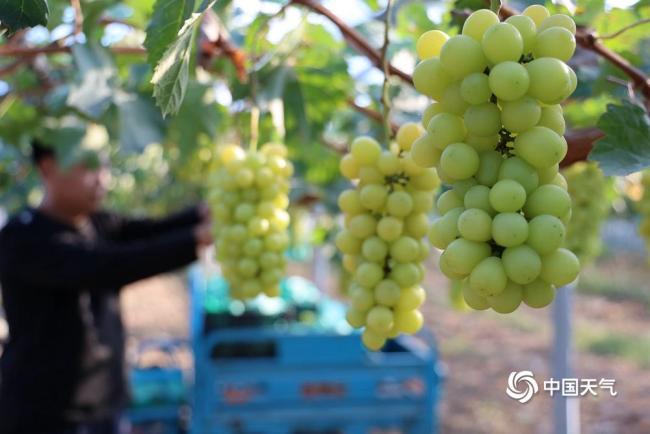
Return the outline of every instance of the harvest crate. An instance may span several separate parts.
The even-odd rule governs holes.
[[[306,325],[282,320],[276,323],[264,323],[258,326],[215,328],[204,330],[206,312],[199,307],[203,305],[202,295],[211,283],[196,269],[191,275],[193,306],[192,337],[195,360],[195,382],[193,390],[191,434],[367,434],[381,432],[400,432],[406,434],[430,434],[436,431],[435,407],[440,397],[441,373],[434,342],[416,337],[402,337],[389,343],[382,352],[375,353],[364,350],[358,333],[323,327],[317,320],[316,325]],[[343,312],[343,306],[331,299],[317,304],[335,303]],[[345,324],[343,313],[332,323]],[[317,317],[325,314],[318,310]]]

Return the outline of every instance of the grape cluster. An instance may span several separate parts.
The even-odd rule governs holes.
[[[639,233],[646,241],[646,246],[647,250],[650,250],[650,170],[646,170],[642,172],[641,185],[643,192],[641,197],[635,207],[642,217],[639,225]]]
[[[216,240],[216,258],[220,263],[222,272],[230,287],[230,296],[235,299],[251,299],[263,293],[271,297],[279,295],[280,289],[279,284],[284,276],[285,262],[284,252],[288,245],[289,239],[287,232],[290,220],[287,210],[289,203],[288,195],[293,168],[291,162],[287,160],[287,150],[283,144],[266,144],[258,151],[247,151],[236,145],[221,146],[218,150],[217,168],[211,180],[212,190],[210,201],[215,222]]]
[[[567,228],[565,247],[574,252],[583,265],[594,260],[602,251],[601,227],[609,212],[611,202],[608,196],[607,180],[597,164],[592,162],[577,162],[563,172],[568,185],[568,191],[572,199],[572,215]]]
[[[443,250],[439,263],[440,270],[450,279],[464,281],[463,293],[469,307],[508,313],[514,311],[522,301],[533,307],[544,307],[554,299],[555,288],[574,281],[581,265],[575,255],[563,247],[566,225],[571,217],[571,201],[564,178],[558,172],[560,162],[568,152],[564,136],[565,124],[560,103],[572,94],[577,85],[576,74],[566,63],[575,50],[575,23],[567,15],[551,15],[543,6],[535,5],[503,22],[491,10],[478,10],[467,18],[460,35],[450,37],[438,30],[426,32],[419,38],[416,49],[421,60],[413,74],[415,89],[436,100],[424,111],[422,121],[428,131],[412,144],[411,159],[423,168],[435,167],[441,180],[451,187],[438,198],[437,207],[441,217],[433,222],[429,236],[433,246]]]
[[[353,141],[350,153],[343,157],[340,163],[341,174],[355,183],[354,187],[342,192],[338,199],[338,205],[344,214],[345,228],[336,235],[336,245],[343,254],[343,267],[353,275],[350,287],[351,307],[347,313],[347,321],[355,328],[365,327],[362,335],[363,345],[372,350],[377,350],[383,346],[387,338],[392,338],[402,333],[415,334],[423,325],[423,318],[418,309],[425,300],[425,291],[420,285],[425,272],[422,262],[428,256],[429,247],[425,240],[429,225],[427,213],[433,206],[433,190],[440,184],[434,169],[421,168],[414,164],[407,152],[413,143],[424,131],[419,124],[407,123],[398,130],[396,138],[398,150],[382,150],[378,143],[370,137],[359,137]]]

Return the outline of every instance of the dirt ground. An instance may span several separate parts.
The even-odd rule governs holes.
[[[429,296],[424,309],[427,325],[435,334],[447,372],[443,398],[439,407],[440,433],[467,434],[531,433],[538,434],[552,433],[552,399],[542,390],[528,404],[521,404],[507,397],[505,391],[508,375],[512,371],[531,370],[539,381],[551,377],[549,361],[552,341],[551,309],[535,310],[522,307],[513,315],[501,315],[491,312],[459,312],[450,307],[446,280],[432,270],[429,275],[426,286]],[[577,378],[615,378],[618,396],[612,397],[602,391],[595,397],[590,396],[579,399],[582,434],[650,434],[650,366],[637,359],[614,353],[602,354],[586,349],[575,351],[574,367]],[[131,334],[136,338],[166,335],[171,336],[187,336],[188,297],[182,274],[158,277],[138,284],[124,293],[123,300],[126,323]],[[591,331],[600,330],[618,336],[629,336],[634,348],[637,337],[641,343],[650,340],[650,306],[634,300],[614,300],[607,296],[577,294],[575,302],[576,335],[590,336]],[[650,284],[641,282],[646,291],[650,291]],[[310,274],[302,268],[299,274]],[[645,279],[648,274],[644,272],[640,275]]]

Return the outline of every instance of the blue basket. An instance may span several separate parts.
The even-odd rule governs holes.
[[[195,359],[195,382],[192,399],[191,434],[368,434],[377,429],[389,429],[408,434],[430,434],[436,432],[435,409],[440,396],[442,376],[433,340],[416,337],[402,337],[389,343],[382,352],[369,352],[363,348],[359,334],[343,326],[340,330],[335,327],[312,326],[281,321],[256,327],[231,327],[206,331],[201,329],[205,315],[201,293],[221,279],[216,277],[209,281],[195,269],[190,278],[193,297],[192,342]],[[327,315],[318,310],[317,317],[330,315],[329,324],[345,325],[343,305],[332,300],[324,299],[317,305],[336,305],[338,309],[328,308]],[[341,315],[332,315],[338,310]]]

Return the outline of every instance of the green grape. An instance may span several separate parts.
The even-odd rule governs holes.
[[[421,279],[421,274],[419,268],[415,264],[411,263],[399,263],[394,266],[389,276],[402,288],[409,287],[416,285]]]
[[[379,237],[385,241],[390,242],[394,241],[399,238],[402,233],[403,229],[403,223],[400,219],[390,216],[385,216],[380,219],[376,226],[376,230]]]
[[[476,105],[488,103],[492,95],[492,91],[489,84],[489,80],[487,75],[483,73],[473,73],[464,78],[461,83],[460,92],[463,99],[467,104]]]
[[[464,77],[472,73],[481,72],[487,67],[487,60],[484,54],[480,43],[468,36],[458,35],[449,39],[444,45],[441,50],[440,57],[440,61],[445,71],[454,78],[459,79]]]
[[[406,263],[416,261],[419,255],[419,244],[415,239],[407,236],[402,236],[390,246],[390,257],[399,263]]]
[[[531,83],[529,73],[525,67],[515,61],[505,61],[492,68],[489,74],[489,84],[492,91],[500,101],[514,101],[519,99],[525,95],[529,90]]]
[[[393,175],[397,173],[401,170],[401,165],[399,157],[393,153],[389,151],[383,151],[379,157],[377,163],[377,167],[379,171],[383,175]]]
[[[507,285],[508,279],[503,266],[501,259],[493,256],[490,256],[481,261],[472,271],[469,278],[469,283],[474,290],[484,297],[497,295],[503,291]]]
[[[533,166],[538,169],[543,169],[554,165],[560,162],[565,157],[567,150],[567,146],[562,137],[549,128],[543,127],[534,127],[516,136],[514,144],[515,150],[520,157]]]
[[[480,209],[492,216],[496,214],[496,212],[490,204],[489,199],[490,188],[486,186],[482,185],[478,185],[470,188],[464,197],[464,207],[468,209],[473,208]]]
[[[336,234],[336,239],[335,243],[337,248],[344,253],[351,255],[355,255],[361,252],[361,241],[353,236],[350,231],[344,230]]]
[[[497,182],[490,191],[489,195],[490,205],[497,211],[503,213],[511,213],[520,210],[526,202],[526,192],[523,186],[514,180],[506,179]]]
[[[349,273],[353,273],[361,262],[360,258],[356,255],[352,255],[344,254],[342,258],[342,264],[345,270],[349,272]]]
[[[540,277],[545,281],[558,287],[571,283],[577,278],[580,271],[580,263],[578,259],[570,250],[563,248],[559,248],[553,252],[542,257],[542,263]]]
[[[420,239],[426,235],[428,231],[429,226],[429,222],[426,213],[415,213],[406,217],[404,221],[404,228],[405,234],[412,237],[416,239]]]
[[[431,119],[436,115],[440,113],[444,112],[444,108],[441,103],[437,102],[432,102],[424,111],[422,117],[422,124],[426,129]]]
[[[517,28],[510,24],[504,22],[493,25],[483,35],[481,42],[482,47],[486,57],[493,64],[499,64],[507,61],[518,62],[523,53],[523,40]]]
[[[537,31],[535,23],[531,18],[525,15],[515,15],[506,19],[506,23],[513,25],[519,32],[522,38],[523,44],[523,54],[530,54],[536,42],[536,37]]]
[[[504,128],[513,133],[520,133],[525,131],[540,123],[543,108],[542,110],[537,101],[532,98],[525,96],[514,101],[506,101],[501,104],[502,107],[501,118]]]
[[[453,114],[443,112],[433,117],[430,122],[427,128],[433,142],[439,149],[443,149],[449,144],[462,141],[467,132],[462,118]]]
[[[360,239],[364,239],[370,236],[374,233],[377,226],[377,222],[373,216],[369,214],[358,214],[360,215],[353,216],[350,220],[349,230],[351,234],[355,237]]]
[[[561,173],[557,173],[555,177],[551,183],[550,184],[556,185],[560,187],[564,190],[568,190],[568,185],[566,180],[562,174]]]
[[[366,317],[366,324],[369,329],[378,334],[386,334],[393,328],[394,318],[392,310],[384,306],[376,306],[371,308]]]
[[[565,235],[565,231],[564,226],[559,218],[549,215],[541,215],[532,219],[528,224],[528,239],[526,243],[541,255],[546,255],[558,249],[564,241]]]
[[[360,246],[360,251],[365,259],[371,262],[381,262],[385,259],[388,254],[389,249],[387,243],[377,236],[372,236],[372,237],[365,239]],[[358,252],[348,252],[351,254],[358,254]],[[347,253],[341,248],[337,245],[342,252]]]
[[[464,180],[453,182],[453,191],[460,197],[464,197],[469,190],[469,189],[478,184],[475,178],[469,178]]]
[[[413,205],[413,213],[425,213],[429,211],[433,208],[434,203],[433,196],[430,192],[422,191],[412,191]]]
[[[465,301],[469,307],[475,310],[485,310],[490,307],[489,303],[486,298],[477,291],[472,288],[468,281],[463,284],[462,291],[463,297]]]
[[[390,215],[396,217],[401,218],[405,217],[410,214],[413,208],[413,201],[411,196],[409,193],[402,191],[393,191],[388,197],[386,204],[386,209]]]
[[[441,168],[451,177],[457,180],[461,180],[469,178],[475,175],[478,170],[480,161],[477,152],[469,145],[462,143],[454,143],[447,146],[441,155],[440,164]]]
[[[378,143],[373,139],[366,136],[355,138],[351,145],[351,154],[360,165],[367,165],[367,166],[375,164],[381,153],[381,149]]]
[[[255,257],[259,256],[262,252],[264,245],[262,240],[258,238],[251,238],[244,243],[243,251],[246,256],[251,257]],[[266,253],[271,253],[270,251]]]
[[[389,279],[385,279],[376,286],[374,290],[374,296],[376,301],[380,304],[389,307],[396,305],[400,299],[401,294],[401,290],[398,284],[393,281]]]
[[[414,188],[420,190],[431,191],[435,189],[439,184],[439,179],[434,169],[429,168],[424,170],[421,174],[413,176],[411,179],[411,183]]]
[[[492,218],[488,213],[480,209],[467,209],[460,215],[458,222],[458,231],[462,237],[468,240],[482,242],[489,241],[492,237]]]
[[[463,201],[454,190],[448,190],[440,195],[436,204],[437,210],[440,215],[445,215],[453,209],[463,207]]]
[[[400,127],[397,132],[395,139],[397,143],[401,150],[406,151],[410,150],[412,145],[414,141],[424,133],[424,129],[418,123],[412,122],[407,122]]]
[[[529,197],[524,207],[524,211],[527,217],[531,218],[546,214],[560,218],[566,214],[571,208],[571,199],[568,193],[559,186],[551,184],[546,184],[537,188]]]
[[[458,220],[463,211],[463,208],[455,208],[447,213],[443,216],[433,221],[428,234],[429,239],[432,245],[440,249],[444,249],[454,240],[459,236],[458,227]]]
[[[440,56],[440,51],[442,47],[449,38],[447,34],[438,30],[431,30],[422,34],[418,39],[416,45],[416,51],[419,58],[423,60]]]
[[[460,280],[465,279],[466,275],[455,273],[452,269],[448,262],[448,256],[440,256],[438,265],[439,269],[444,276],[451,280]]]
[[[400,293],[398,302],[397,300],[396,308],[398,311],[402,310],[411,310],[419,308],[424,302],[426,297],[426,294],[423,288],[419,286],[413,286],[411,287],[403,288]]]
[[[538,34],[536,44],[533,52],[536,58],[545,57],[551,57],[566,62],[573,56],[576,46],[575,36],[568,30],[562,27],[551,27]]]
[[[475,176],[476,180],[482,185],[490,187],[494,185],[497,182],[498,178],[499,169],[503,161],[503,156],[498,152],[493,150],[481,152],[479,157],[480,161],[479,168]]]
[[[378,351],[384,346],[386,342],[386,338],[383,336],[374,332],[371,329],[367,328],[363,331],[361,338],[363,343],[365,347],[372,351]]]
[[[522,15],[530,17],[534,22],[537,27],[539,27],[545,19],[549,17],[550,13],[543,5],[539,5],[535,4],[527,7],[522,13]]]
[[[456,82],[451,84],[446,88],[440,101],[443,105],[446,112],[454,114],[460,116],[462,116],[469,104],[463,99],[461,94],[460,83]]]
[[[421,238],[418,242],[419,246],[418,259],[418,261],[423,262],[427,260],[429,256],[430,252],[430,248],[428,243],[422,239]],[[425,230],[425,234],[426,236],[426,232]],[[428,231],[428,226],[427,229]],[[424,272],[423,275],[425,274]]]
[[[449,268],[454,274],[466,276],[483,260],[491,255],[491,249],[488,243],[471,241],[460,237],[449,244],[441,256],[441,261],[443,256]]]
[[[436,146],[434,141],[432,135],[427,133],[418,138],[413,144],[410,153],[412,160],[419,166],[425,168],[430,168],[439,164],[441,153],[442,155],[442,150],[437,147]]]
[[[254,259],[248,258],[242,258],[238,263],[237,269],[240,274],[244,277],[249,278],[255,276],[255,275],[259,269],[258,263]]]
[[[518,308],[522,301],[523,295],[523,287],[520,285],[513,282],[509,282],[502,292],[496,295],[487,297],[487,301],[494,311],[502,314],[506,314],[514,312]]]
[[[362,206],[369,210],[377,211],[384,207],[388,196],[388,193],[386,189],[383,185],[375,184],[370,184],[365,186],[360,190],[359,197]]]
[[[555,296],[555,290],[553,286],[539,279],[524,286],[523,296],[523,300],[525,304],[533,308],[542,308],[548,306],[553,300]]]
[[[535,250],[526,245],[520,245],[506,248],[502,254],[502,262],[508,278],[518,284],[527,284],[532,282],[539,277],[541,271],[542,263],[540,257]]]
[[[351,304],[353,308],[360,311],[367,312],[375,303],[373,291],[359,286],[355,284],[350,288]]]
[[[367,313],[353,308],[350,308],[346,313],[346,320],[350,326],[356,329],[361,328],[365,326]]]
[[[566,128],[565,120],[564,120],[562,107],[559,105],[553,105],[551,106],[546,106],[541,108],[541,115],[539,120],[536,126],[546,127],[552,130],[558,134],[558,135],[563,136],[565,132]]]
[[[376,184],[380,184],[383,182],[384,178],[380,171],[375,167],[371,167],[367,166],[365,167],[361,167],[359,171],[359,176],[360,185]]]
[[[570,74],[570,68],[562,61],[554,58],[546,57],[533,60],[524,66],[528,72],[530,84],[528,90],[529,95],[546,104],[557,104],[571,93],[572,80]]]
[[[465,139],[465,142],[473,147],[479,152],[490,150],[494,150],[499,141],[499,135],[489,136],[485,137],[468,134]]]
[[[440,100],[444,90],[453,80],[444,69],[439,58],[430,58],[420,62],[415,68],[413,72],[413,83],[417,91],[436,100]]]
[[[547,29],[555,27],[561,27],[569,30],[572,35],[576,35],[576,25],[574,21],[570,16],[563,14],[556,14],[546,17],[539,25],[538,30],[541,32]]]
[[[551,183],[555,177],[559,170],[559,163],[554,165],[547,168],[542,169],[538,169],[539,181],[540,185]]]
[[[365,262],[360,264],[355,273],[354,278],[355,282],[361,286],[365,288],[373,288],[382,280],[383,276],[383,270],[381,266],[373,262]]]
[[[464,120],[468,133],[481,136],[491,136],[497,134],[501,128],[501,112],[496,105],[488,102],[480,105],[469,106],[464,113]]]
[[[500,213],[495,216],[492,222],[492,237],[497,244],[504,247],[513,247],[523,244],[527,239],[529,230],[527,221],[522,215],[515,213]]]
[[[481,42],[483,35],[487,29],[496,24],[499,23],[499,17],[492,11],[488,9],[479,9],[481,10],[474,11],[465,21],[462,28],[462,34],[470,37],[479,42]]]
[[[535,168],[528,164],[522,159],[518,157],[512,157],[505,160],[501,165],[498,172],[498,180],[511,179],[521,184],[524,188],[527,195],[533,192],[539,186],[539,175]]]
[[[417,310],[400,310],[395,313],[394,319],[395,323],[395,327],[398,331],[402,333],[413,334],[417,333],[422,327],[424,322],[422,314]]]

